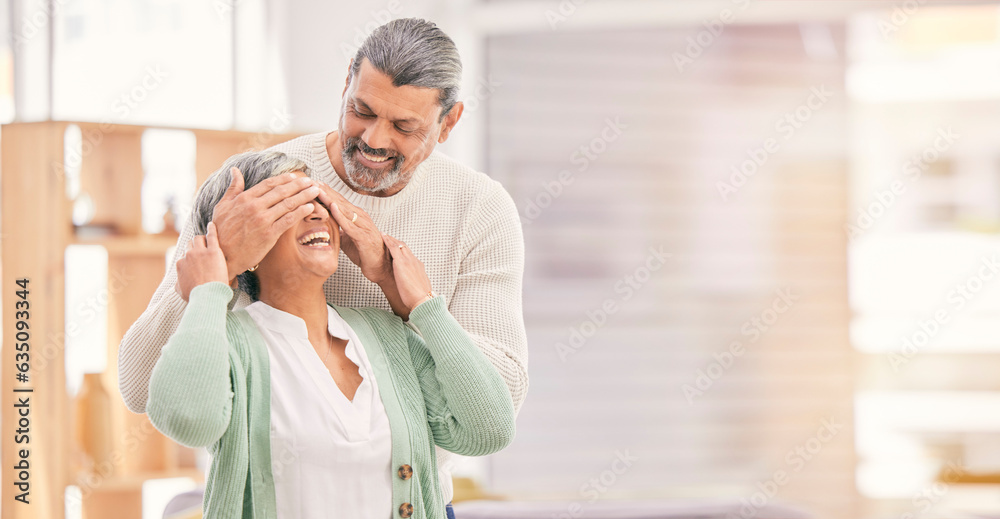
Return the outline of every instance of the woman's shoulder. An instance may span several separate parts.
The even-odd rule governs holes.
[[[241,309],[231,310],[227,312],[227,331],[231,336],[234,331],[240,330],[253,329],[255,328],[255,324],[249,312],[244,308]]]
[[[390,311],[385,310],[373,307],[351,307],[328,304],[333,310],[346,319],[345,314],[366,319],[367,320],[382,323],[393,326],[405,326],[402,320]]]
[[[246,309],[228,310],[226,318],[226,332],[230,347],[245,363],[249,355],[266,356],[266,348],[261,335],[254,320]]]
[[[398,340],[405,344],[407,326],[400,317],[389,311],[372,307],[343,307],[335,305],[328,305],[348,323],[363,343],[375,339],[382,343]]]

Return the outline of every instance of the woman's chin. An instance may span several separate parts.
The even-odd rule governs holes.
[[[274,267],[285,272],[278,274],[284,284],[309,285],[315,282],[322,283],[337,270],[339,259],[339,248],[335,248],[330,245],[316,246],[299,245],[296,249],[294,254],[273,258]]]
[[[306,267],[310,272],[315,273],[318,277],[322,277],[324,280],[334,274],[338,268],[338,258],[335,256],[329,260],[312,263]]]

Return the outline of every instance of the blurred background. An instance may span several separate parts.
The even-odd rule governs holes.
[[[416,16],[436,21],[457,43],[463,57],[465,114],[443,151],[502,182],[521,212],[526,248],[524,304],[530,355],[530,388],[513,445],[493,457],[464,460],[455,470],[458,517],[797,517],[823,519],[1000,517],[1000,278],[1000,3],[931,1],[607,0],[379,0],[367,2],[292,0],[0,0],[0,117],[4,323],[2,518],[160,518],[170,498],[201,483],[206,454],[175,446],[125,409],[117,390],[117,343],[154,291],[198,184],[230,154],[308,133],[335,129],[349,60],[370,30],[393,18]],[[14,281],[32,275],[35,333],[32,504],[16,503],[13,329]]]

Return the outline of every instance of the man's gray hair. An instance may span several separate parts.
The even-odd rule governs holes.
[[[461,60],[453,40],[432,22],[416,18],[406,18],[393,20],[375,29],[363,43],[355,55],[350,72],[351,79],[357,76],[363,60],[367,60],[376,69],[391,78],[395,87],[408,85],[439,90],[439,103],[442,108],[441,119],[447,115],[458,100],[462,70]]]
[[[259,183],[269,178],[293,171],[301,171],[310,176],[308,166],[302,161],[280,152],[247,152],[232,156],[215,172],[206,180],[199,190],[194,203],[191,216],[196,235],[206,235],[208,223],[212,221],[215,207],[223,197],[231,182],[231,167],[237,167],[244,177],[244,190],[248,190]],[[243,272],[237,276],[240,290],[246,292],[254,301],[258,300],[260,288],[256,276],[250,272]]]

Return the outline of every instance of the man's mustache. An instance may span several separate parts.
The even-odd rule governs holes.
[[[373,156],[386,157],[395,157],[396,153],[392,150],[384,148],[377,149],[369,147],[364,141],[359,138],[352,138],[348,140],[348,151],[354,151],[354,149],[359,149],[366,154]]]

